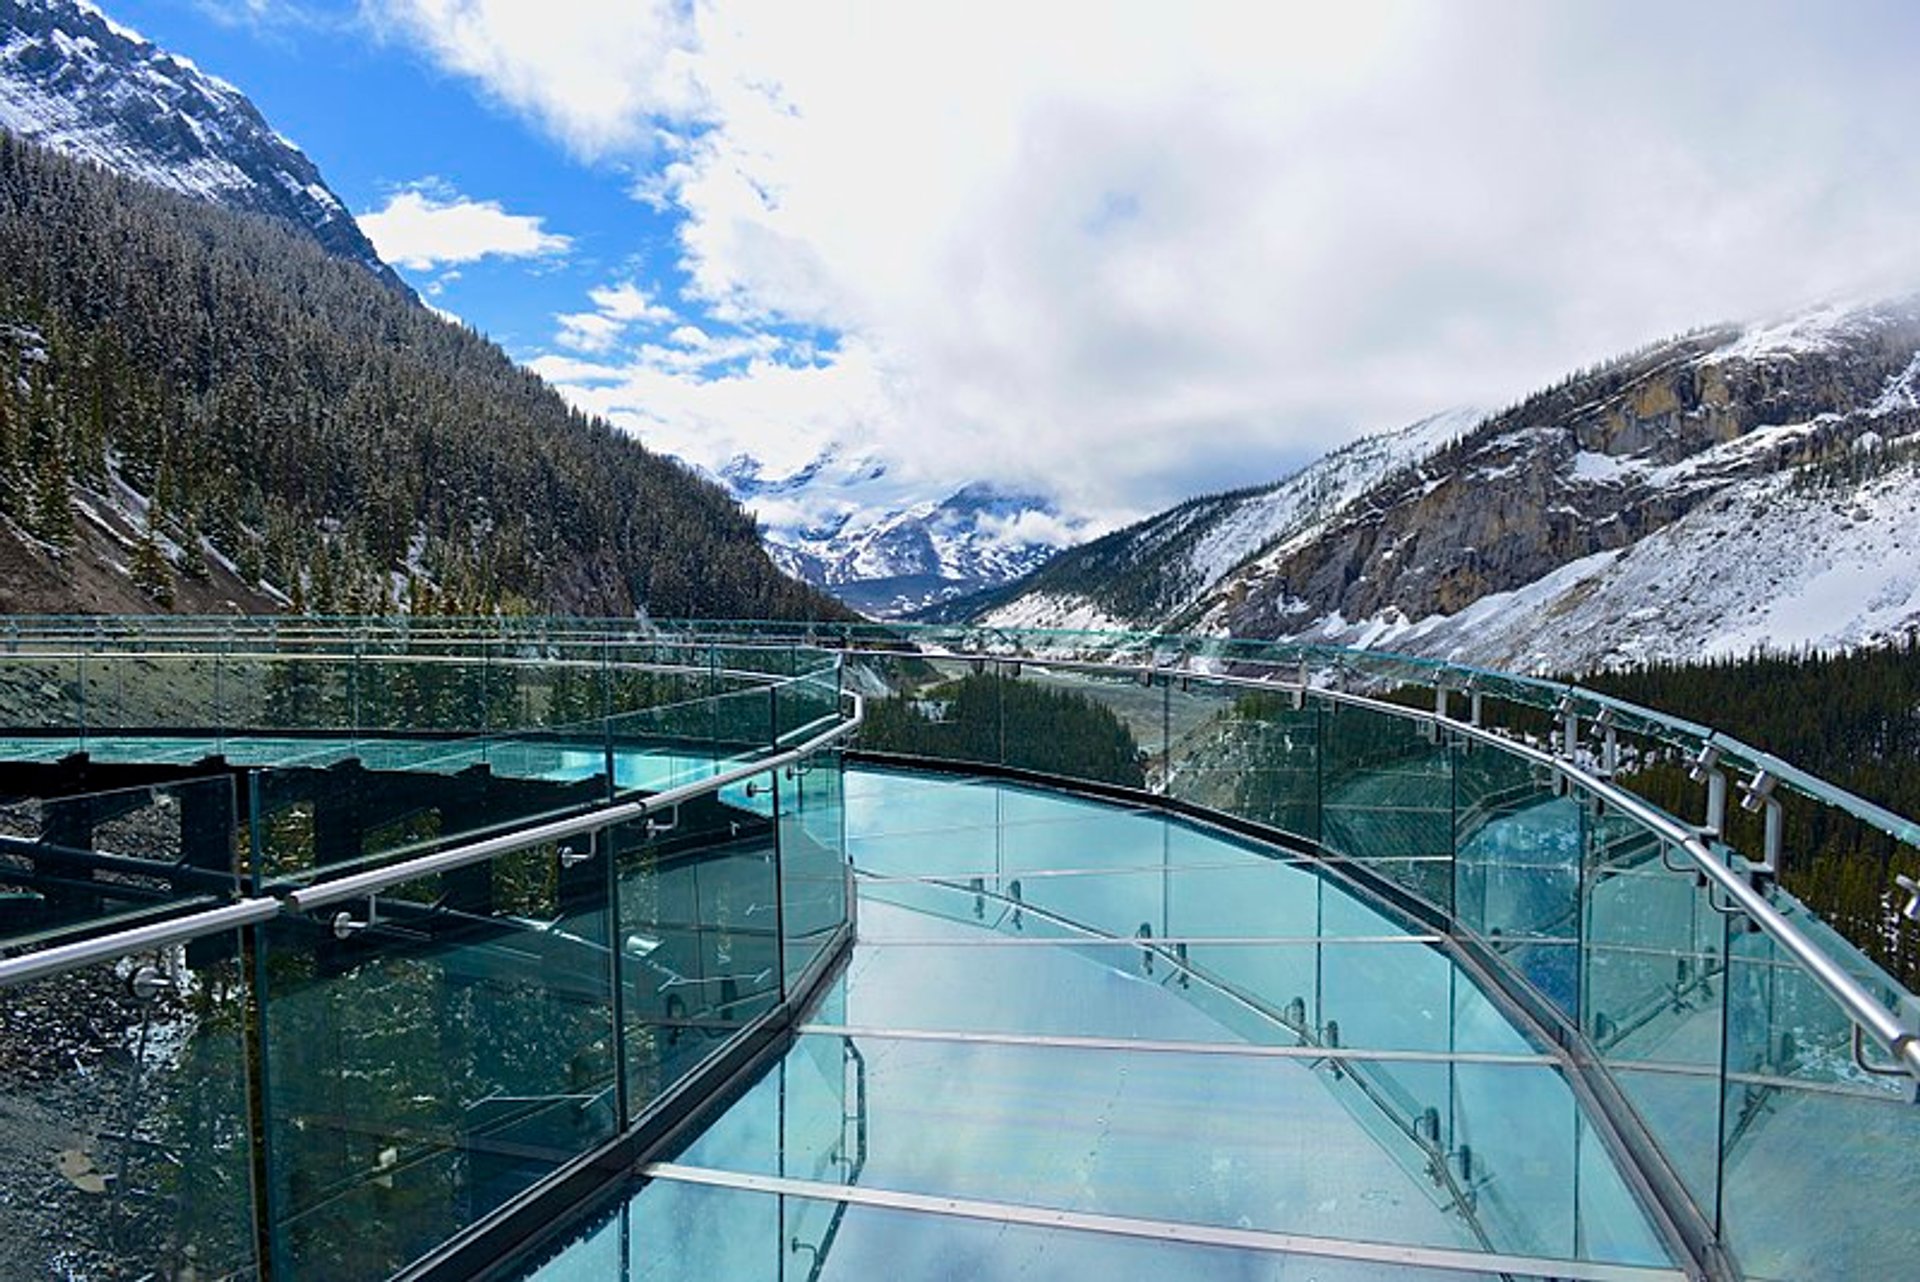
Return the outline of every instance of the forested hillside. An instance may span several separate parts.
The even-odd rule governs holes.
[[[97,585],[118,575],[155,607],[208,604],[207,580],[219,577],[237,609],[275,603],[316,612],[543,610],[614,615],[841,616],[841,607],[779,574],[761,549],[754,522],[719,489],[598,421],[584,418],[491,343],[402,296],[278,224],[162,192],[0,135],[0,544],[9,572],[4,610],[63,610],[122,600]]]
[[[1697,665],[1667,664],[1583,677],[1583,685],[1679,716],[1707,724],[1906,817],[1920,817],[1920,639],[1910,636],[1900,645],[1835,655],[1762,655]],[[1920,875],[1920,853],[1828,809],[1793,800],[1787,806],[1785,885],[1909,985],[1920,982],[1920,928],[1892,929],[1894,875]],[[1628,775],[1626,782],[1680,816],[1700,813],[1700,789],[1677,764],[1663,764]],[[1747,851],[1760,850],[1759,818],[1735,807],[1729,811],[1736,846]]]

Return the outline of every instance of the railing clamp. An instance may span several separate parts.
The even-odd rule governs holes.
[[[350,911],[342,910],[336,913],[331,920],[331,930],[337,940],[346,941],[356,934],[379,925],[378,894],[370,894],[367,898],[368,912],[365,920],[355,918]]]
[[[1907,895],[1907,902],[1899,911],[1899,916],[1906,922],[1920,924],[1920,881],[1903,874],[1895,876],[1896,886]]]
[[[136,1000],[145,1003],[152,1002],[163,993],[172,992],[178,988],[174,978],[153,965],[145,964],[135,970],[129,979],[129,991]]]
[[[1895,1040],[1890,1049],[1896,1058],[1888,1063],[1874,1063],[1867,1057],[1865,1033],[1861,1025],[1855,1022],[1852,1026],[1851,1047],[1854,1065],[1862,1072],[1876,1077],[1911,1077],[1910,1071],[1902,1065],[1900,1058],[1907,1047],[1919,1039],[1912,1033],[1904,1033]],[[1913,1102],[1920,1103],[1920,1080],[1915,1080]]]
[[[557,851],[557,857],[559,865],[563,870],[573,868],[590,860],[594,853],[591,849],[585,850],[577,849],[573,844],[562,844]]]

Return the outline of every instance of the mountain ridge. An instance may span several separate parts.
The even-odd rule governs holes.
[[[243,91],[156,45],[83,0],[0,0],[0,126],[24,139],[160,187],[236,210],[270,217],[304,232],[330,253],[368,269],[389,288],[411,295],[411,291],[383,260],[308,156],[273,128]]]
[[[1902,296],[1871,303],[1815,307],[1768,323],[1704,327],[1575,373],[1446,439],[1411,440],[1398,457],[1348,476],[1355,483],[1222,573],[1198,573],[1189,549],[1249,499],[1308,486],[1343,454],[1339,450],[1273,486],[1196,499],[1067,553],[1021,583],[947,606],[933,617],[1005,625],[1170,630],[1383,647],[1524,670],[1571,672],[1741,652],[1759,646],[1852,646],[1884,643],[1920,625],[1920,543],[1902,525],[1920,521],[1920,464],[1908,439],[1920,428],[1920,298]]]

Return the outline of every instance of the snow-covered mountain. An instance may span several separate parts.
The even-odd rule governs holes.
[[[1570,671],[1797,646],[1852,647],[1920,630],[1920,297],[1864,305],[1820,307],[1772,324],[1716,327],[1660,343],[1567,379],[1496,416],[1459,412],[1343,448],[1274,486],[1194,501],[1061,555],[1025,582],[948,607],[948,615],[1003,625],[1171,629],[1382,647],[1522,670]]]
[[[1398,649],[1517,669],[1564,671],[1773,648],[1864,645],[1920,627],[1920,297],[1864,306],[1820,308],[1772,325],[1715,328],[1651,347],[1538,394],[1359,497],[1307,541],[1288,541],[1239,566],[1210,592],[1195,615],[1198,629],[1247,636],[1283,636]]]
[[[1278,544],[1292,544],[1308,538],[1351,501],[1393,471],[1425,457],[1469,431],[1484,415],[1465,408],[1434,415],[1401,429],[1361,438],[1271,485],[1193,499],[1166,512],[1060,554],[1039,573],[1004,592],[954,604],[952,610],[1001,626],[1119,628],[1179,627],[1196,604],[1241,562]]]
[[[767,546],[776,563],[789,573],[829,591],[854,608],[875,617],[898,617],[936,603],[995,587],[1026,575],[1084,533],[1085,523],[1064,514],[1050,498],[980,483],[967,486],[939,500],[901,503],[892,492],[884,464],[865,458],[844,459],[829,451],[792,474],[769,479],[753,458],[736,458],[722,469],[718,478],[762,519]]]
[[[309,158],[272,128],[243,93],[180,56],[165,52],[83,0],[0,0],[0,128],[58,151],[183,194],[278,219],[303,229],[332,254],[364,265],[392,287],[404,290]]]

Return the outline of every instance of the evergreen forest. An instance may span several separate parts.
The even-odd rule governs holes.
[[[319,614],[554,612],[616,616],[847,617],[842,607],[779,573],[761,548],[754,520],[717,486],[600,421],[580,414],[492,343],[276,222],[166,193],[0,134],[0,541],[11,541],[71,581],[87,539],[108,536],[109,550],[154,608],[170,608],[183,581],[206,579],[216,563],[270,605]],[[29,599],[13,608],[69,610],[71,601]]]

